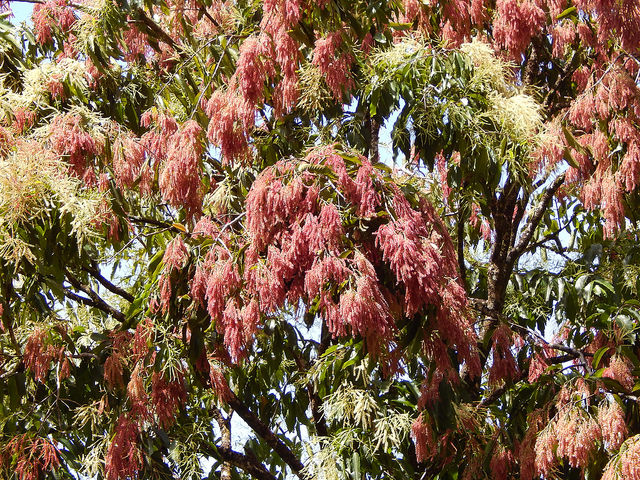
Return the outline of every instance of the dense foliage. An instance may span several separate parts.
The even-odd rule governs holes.
[[[374,479],[640,478],[639,328],[640,10],[637,0],[170,0],[34,0],[32,21],[14,26],[10,2],[3,1],[0,34],[0,466],[2,478],[191,479]]]

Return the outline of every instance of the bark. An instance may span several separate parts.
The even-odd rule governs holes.
[[[230,416],[225,419],[219,409],[214,408],[213,415],[220,428],[221,434],[221,445],[220,449],[227,452],[231,452],[231,435]],[[220,480],[231,480],[231,461],[225,461],[221,467]]]
[[[294,454],[288,446],[269,428],[268,424],[264,422],[253,412],[232,392],[232,397],[227,403],[280,457],[292,470],[298,477],[302,478],[301,472],[304,466],[296,454]]]
[[[125,290],[115,285],[104,277],[100,272],[96,263],[92,261],[92,265],[89,267],[83,267],[83,269],[99,282],[103,286],[113,293],[118,295],[130,302],[134,301],[135,297],[129,293]]]
[[[265,466],[248,456],[221,446],[217,448],[217,452],[223,460],[243,470],[258,480],[277,480],[277,478],[266,469]]]
[[[371,163],[375,163],[379,162],[379,136],[380,124],[379,120],[376,115],[370,118],[370,150],[369,159]]]
[[[457,247],[458,265],[461,279],[462,283],[466,285],[466,269],[464,257],[464,224],[462,210],[459,205],[457,219]]]
[[[80,282],[69,270],[65,270],[65,274],[69,282],[75,289],[79,290],[88,295],[89,298],[83,297],[67,289],[64,290],[66,296],[71,299],[75,300],[103,311],[103,312],[107,313],[120,322],[126,322],[126,315],[105,302],[99,295],[88,286]]]

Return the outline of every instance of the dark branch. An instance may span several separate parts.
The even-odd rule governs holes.
[[[13,328],[14,318],[12,310],[10,308],[10,302],[13,295],[13,285],[11,280],[8,277],[3,286],[3,294],[5,306],[2,310],[2,315],[0,315],[0,320],[9,332],[12,345],[15,351],[19,355],[21,355],[21,350]],[[2,306],[1,302],[0,306]]]
[[[379,162],[379,137],[380,123],[378,117],[374,115],[370,117],[370,150],[369,159],[371,163],[375,163]]]
[[[584,352],[574,348],[559,344],[547,344],[548,347],[552,349],[561,351],[566,353],[570,355],[571,359],[578,358],[584,360],[584,357],[592,357],[594,353]]]
[[[219,409],[213,406],[212,412],[213,416],[218,424],[221,432],[221,448],[229,452],[231,448],[231,431],[230,416],[225,419]],[[231,461],[225,461],[221,467],[220,480],[231,480]]]
[[[509,383],[505,382],[503,385],[493,390],[478,403],[477,408],[483,408],[487,407],[492,404],[500,398],[512,385],[509,381]],[[524,378],[524,372],[522,372],[513,380],[514,384],[518,382]]]
[[[561,364],[579,357],[573,354],[565,354],[547,358],[544,359],[545,363],[552,365]]]
[[[105,278],[100,272],[96,264],[95,263],[88,267],[83,267],[83,269],[99,282],[103,286],[113,293],[118,295],[130,302],[134,301],[135,297],[129,293],[125,290],[115,285]]]
[[[127,218],[135,223],[147,224],[156,226],[168,229],[175,228],[171,224],[162,221],[147,217],[138,217],[129,215]]]
[[[261,464],[254,459],[248,456],[224,447],[219,446],[216,450],[220,457],[225,461],[243,470],[248,473],[253,477],[259,480],[277,480],[277,478],[272,474]]]
[[[220,27],[219,23],[209,14],[206,8],[207,7],[202,6],[199,11],[199,13],[200,13],[212,22],[216,27]]]
[[[461,208],[458,209],[457,226],[457,247],[458,265],[461,277],[463,284],[466,284],[466,270],[464,254],[464,226],[462,210]]]
[[[561,227],[555,231],[550,233],[546,235],[538,241],[534,242],[527,246],[526,251],[532,251],[539,247],[543,247],[545,243],[553,240],[556,245],[558,252],[556,253],[563,253],[567,250],[563,246],[558,235],[572,224],[571,219]]]
[[[168,230],[172,231],[176,233],[181,233],[189,236],[188,232],[187,232],[170,223],[162,221],[147,217],[139,217],[128,215],[127,218],[131,221],[138,224],[144,224],[156,226]]]
[[[302,478],[301,472],[304,466],[300,460],[282,440],[254,413],[232,392],[232,398],[227,402],[230,407],[234,409],[237,414],[271,447],[292,470],[298,477]]]
[[[150,32],[154,34],[162,41],[166,43],[175,50],[177,50],[177,45],[175,41],[154,21],[150,18],[142,8],[138,8],[135,13],[141,23],[145,25]]]
[[[71,284],[75,289],[79,290],[88,295],[89,298],[84,297],[73,292],[68,289],[64,289],[65,296],[71,299],[75,300],[103,311],[107,313],[120,322],[126,322],[126,315],[105,302],[97,293],[87,286],[83,284],[72,274],[67,270],[65,270],[66,276]]]
[[[328,436],[328,428],[322,410],[322,400],[315,387],[314,382],[308,382],[306,388],[309,399],[309,405],[311,410],[313,421],[316,431],[316,435],[323,437]],[[331,336],[327,334],[326,322],[322,322],[321,333],[321,342],[316,344],[318,345],[317,354],[318,358],[322,356],[326,350],[330,346]],[[298,368],[300,372],[305,372],[310,368],[308,363],[296,349],[292,353],[295,359]]]
[[[517,259],[526,249],[533,236],[535,231],[554,196],[557,191],[564,182],[566,176],[562,174],[557,177],[543,194],[538,204],[531,214],[521,235],[516,244],[510,250],[507,256],[507,262],[510,264],[514,263]]]

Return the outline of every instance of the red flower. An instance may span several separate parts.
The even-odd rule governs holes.
[[[115,433],[107,452],[105,459],[105,472],[107,480],[123,480],[126,478],[136,479],[142,468],[143,462],[143,455],[139,445],[139,436],[140,432],[137,424],[123,414],[119,418],[115,428]]]

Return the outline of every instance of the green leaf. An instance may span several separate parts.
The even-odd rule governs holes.
[[[575,17],[576,17],[578,11],[576,6],[571,6],[559,14],[556,18],[556,20],[561,20],[570,16]]]
[[[354,451],[352,455],[353,476],[354,480],[361,480],[360,463],[360,456],[358,452]]]
[[[610,347],[603,347],[596,351],[594,355],[593,360],[593,368],[597,370],[601,360],[605,353],[609,351]]]

